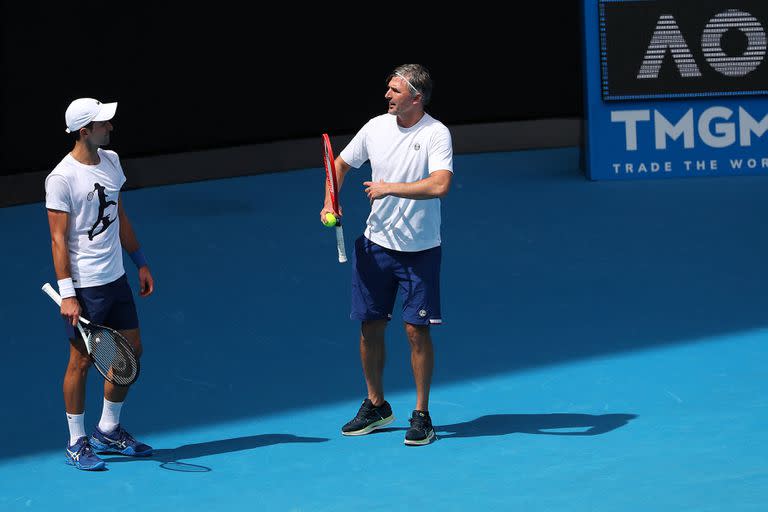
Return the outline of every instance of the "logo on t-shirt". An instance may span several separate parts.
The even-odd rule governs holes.
[[[109,206],[116,205],[118,204],[114,201],[108,201],[105,191],[105,187],[95,182],[93,192],[89,192],[88,196],[88,200],[92,200],[94,191],[97,195],[99,200],[98,217],[92,227],[88,232],[88,236],[91,241],[97,236],[105,232],[115,220],[114,218],[110,218],[106,211]]]
[[[420,145],[419,143],[415,143],[413,147],[415,151],[418,151],[420,149]]]

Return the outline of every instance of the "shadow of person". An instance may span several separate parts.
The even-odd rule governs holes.
[[[207,472],[213,470],[208,467],[179,461],[212,455],[216,455],[286,443],[316,443],[329,441],[329,438],[302,437],[289,434],[262,434],[258,435],[198,443],[184,445],[171,449],[155,449],[150,457],[128,457],[118,456],[106,458],[102,457],[105,462],[110,463],[141,461],[153,461],[160,462],[160,467],[169,470],[187,472]]]
[[[631,420],[638,417],[633,414],[607,414],[601,415],[554,413],[552,414],[500,414],[483,416],[467,422],[435,426],[436,431],[441,439],[487,436],[498,436],[516,433],[573,436],[589,436],[602,434],[624,426]]]

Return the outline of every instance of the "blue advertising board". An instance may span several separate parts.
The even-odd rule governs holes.
[[[584,87],[584,161],[587,177],[594,180],[708,176],[768,175],[768,0],[582,0]]]

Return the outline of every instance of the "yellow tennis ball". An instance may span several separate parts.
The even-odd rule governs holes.
[[[322,223],[327,227],[332,227],[336,225],[337,224],[337,220],[336,216],[332,213],[328,212],[325,217],[325,221]]]

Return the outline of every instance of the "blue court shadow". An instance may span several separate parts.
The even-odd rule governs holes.
[[[439,434],[441,439],[505,435],[517,433],[551,435],[574,436],[592,436],[606,433],[626,425],[638,416],[633,414],[606,414],[600,415],[561,413],[551,414],[502,414],[486,415],[467,422],[435,426],[436,430]]]
[[[565,413],[553,413],[549,414],[496,414],[482,416],[470,421],[451,424],[433,425],[439,439],[496,436],[500,436],[518,433],[569,436],[593,436],[603,434],[627,425],[630,421],[639,417],[634,414],[606,414],[600,415]],[[376,434],[397,431],[406,431],[407,427],[386,427],[375,431],[371,434]]]
[[[118,456],[102,456],[103,460],[109,463],[138,462],[159,462],[161,468],[184,472],[206,472],[214,469],[201,465],[184,462],[191,459],[259,448],[278,444],[293,443],[319,443],[329,441],[329,438],[304,437],[288,434],[261,434],[255,435],[207,442],[188,444],[170,449],[162,448],[154,450],[152,456],[139,458]]]

